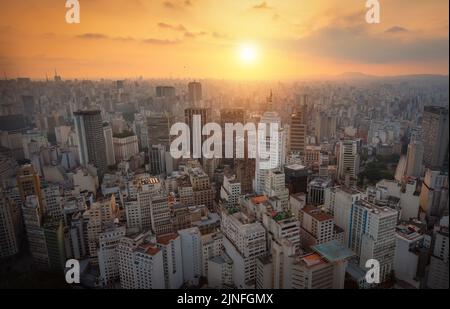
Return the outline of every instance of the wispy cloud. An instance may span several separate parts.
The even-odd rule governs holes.
[[[159,24],[158,22],[158,27],[162,29],[168,29],[176,31],[184,32],[187,31],[186,27],[181,24],[177,25],[167,24],[169,23],[160,22]]]
[[[387,33],[403,33],[408,32],[408,29],[398,26],[394,26],[390,28],[385,31]]]
[[[159,28],[164,29],[171,30],[177,32],[182,32],[185,38],[195,38],[208,35],[208,32],[204,31],[194,31],[188,30],[183,24],[175,25],[163,22],[161,22],[157,24]]]
[[[301,39],[293,40],[288,44],[291,48],[307,54],[330,59],[336,59],[352,61],[363,63],[374,63],[382,64],[393,63],[416,62],[444,61],[448,63],[449,41],[448,36],[444,37],[431,37],[418,34],[399,26],[395,26],[390,28],[386,31],[375,33],[365,21],[357,14],[349,14],[332,21],[327,25],[312,31]],[[386,34],[401,33],[402,37],[388,35]]]
[[[146,44],[157,45],[172,45],[181,43],[181,41],[179,40],[172,40],[162,39],[148,38],[141,41]]]
[[[184,34],[185,37],[190,38],[195,38],[208,35],[208,32],[203,31],[197,32],[192,32],[186,31]]]
[[[264,1],[258,4],[253,6],[252,8],[256,10],[272,10],[275,8],[273,7],[268,5],[266,1]]]
[[[132,37],[128,36],[129,37],[112,37],[105,34],[99,33],[86,33],[78,35],[74,37],[78,39],[89,40],[94,40],[92,41],[99,40],[109,40],[123,42],[131,42],[136,41],[136,39]],[[45,34],[46,37],[50,34]],[[53,37],[56,34],[52,34]]]
[[[109,39],[109,36],[105,35],[106,34],[96,33],[85,33],[83,34],[75,36],[80,39],[95,40],[100,40]]]
[[[169,0],[163,2],[163,6],[168,9],[175,10],[179,10],[184,8],[191,7],[193,6],[193,2],[190,0]]]

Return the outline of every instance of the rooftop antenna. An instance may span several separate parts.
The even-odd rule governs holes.
[[[273,111],[273,93],[271,88],[270,95],[267,99],[268,107],[268,111]]]

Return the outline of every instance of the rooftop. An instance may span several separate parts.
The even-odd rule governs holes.
[[[317,265],[324,264],[325,262],[321,256],[319,254],[315,253],[312,253],[301,257],[301,261],[303,261],[306,265],[308,267],[316,266]]]
[[[251,198],[251,202],[254,204],[261,204],[268,201],[268,200],[267,196],[262,195],[264,196],[259,196],[253,197]]]
[[[359,200],[354,204],[365,208],[371,212],[372,213],[378,215],[382,217],[389,216],[396,214],[398,212],[388,207],[381,207],[369,202],[370,201],[364,200]]]
[[[306,166],[304,166],[300,164],[294,164],[286,166],[287,169],[296,170],[301,170],[306,169]]]
[[[312,246],[312,249],[319,254],[324,257],[327,261],[332,262],[344,260],[349,258],[355,255],[350,249],[348,249],[341,244],[337,241],[336,240],[332,240],[332,241],[322,244],[314,246]]]
[[[320,209],[312,205],[306,205],[302,210],[309,215],[318,221],[326,221],[333,220],[333,217]]]
[[[171,234],[162,235],[156,238],[158,243],[163,245],[167,245],[173,240],[174,240],[179,237],[178,235],[174,233],[169,233]]]
[[[155,256],[160,250],[159,248],[154,247],[154,245],[150,244],[143,244],[137,248],[138,251],[143,252],[149,255]]]

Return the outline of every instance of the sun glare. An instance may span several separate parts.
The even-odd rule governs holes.
[[[244,44],[240,46],[239,51],[239,56],[242,62],[246,64],[250,64],[255,62],[257,59],[259,55],[258,50],[256,46],[252,44]]]

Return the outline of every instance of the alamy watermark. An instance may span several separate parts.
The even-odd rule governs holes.
[[[80,22],[80,4],[78,0],[66,0],[65,7],[69,10],[67,10],[65,18],[67,23],[70,24],[79,24]]]
[[[259,123],[257,127],[254,123],[241,124],[243,123],[226,123],[224,133],[221,125],[214,123],[207,123],[202,128],[201,115],[194,115],[192,121],[191,127],[184,123],[176,123],[171,127],[170,136],[177,136],[170,145],[170,151],[171,155],[174,159],[178,159],[182,158],[187,159],[191,158],[196,159],[204,158],[209,159],[217,158],[240,159],[246,158],[253,159],[258,159],[258,169],[273,169],[277,167],[280,158],[281,142],[280,126],[278,122],[270,123]]]
[[[380,277],[380,263],[378,260],[374,259],[370,259],[366,261],[365,267],[369,269],[366,274],[365,278],[367,283],[372,284],[378,284],[381,282]]]
[[[66,265],[65,279],[68,284],[79,284],[80,282],[80,264],[78,260],[74,259],[69,259],[71,260],[67,260]]]
[[[80,24],[80,4],[78,0],[66,0],[65,7],[68,9],[66,13],[65,19],[68,24]],[[366,0],[365,6],[368,10],[365,16],[366,22],[370,24],[380,24],[380,4],[379,0]]]

